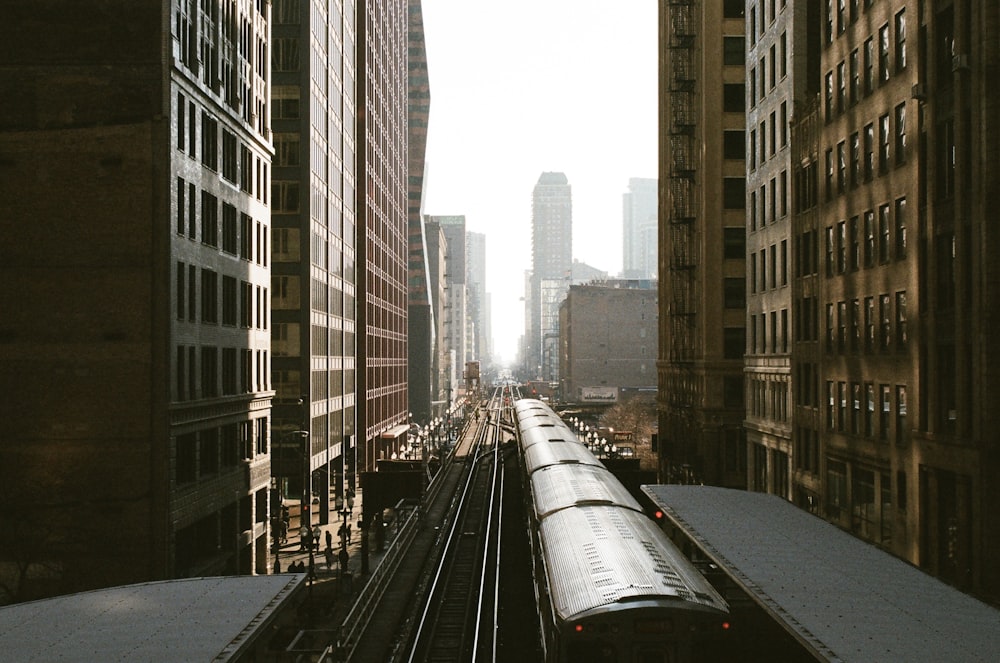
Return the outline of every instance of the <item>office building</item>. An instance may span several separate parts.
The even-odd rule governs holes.
[[[560,307],[559,336],[560,359],[559,375],[560,395],[563,400],[573,402],[617,402],[623,393],[637,393],[640,389],[653,392],[656,386],[656,366],[658,311],[656,283],[648,280],[621,280],[571,286]]]
[[[357,17],[343,6],[318,1],[276,0],[273,5],[272,125],[275,154],[273,169],[272,337],[275,392],[272,449],[275,484],[283,500],[294,500],[313,523],[330,523],[336,497],[343,494],[346,483],[355,486],[357,408],[355,341],[358,328],[355,312],[358,286],[356,236],[357,219],[356,182],[355,90],[353,82],[357,75],[353,54]]]
[[[269,116],[270,3],[246,0],[231,3],[138,0],[127,2],[55,2],[21,7],[0,27],[0,87],[6,100],[0,119],[0,191],[6,203],[0,222],[5,237],[0,268],[6,287],[0,302],[2,404],[0,562],[4,602],[163,578],[262,573],[268,571],[270,457],[268,435],[271,412],[269,219],[271,144]]]
[[[745,27],[743,2],[683,2],[660,0],[660,60],[659,293],[662,310],[659,320],[658,404],[661,480],[673,482],[702,482],[733,487],[746,486],[745,466],[743,364],[746,301],[745,264],[745,163],[742,145],[745,132]]]
[[[409,0],[408,116],[408,199],[407,215],[408,237],[408,391],[409,411],[416,422],[426,424],[432,417],[433,356],[438,339],[436,335],[432,301],[434,294],[431,288],[422,204],[425,179],[425,154],[430,103],[430,92],[424,35],[422,9],[419,0]]]
[[[992,129],[1000,96],[990,72],[1000,59],[993,36],[1000,25],[1000,7],[965,0],[931,3],[899,1],[828,3],[821,15],[820,97],[814,120],[806,119],[805,139],[815,127],[816,167],[802,168],[803,197],[816,224],[798,236],[802,278],[818,285],[817,302],[803,309],[819,362],[808,383],[810,361],[794,362],[803,380],[795,410],[795,429],[804,441],[820,440],[797,465],[819,477],[796,490],[797,501],[808,500],[812,485],[820,485],[818,512],[830,521],[961,588],[996,599],[1000,594],[1000,528],[993,480],[999,470],[993,431],[997,428],[994,370],[1000,356],[988,337],[996,314],[993,248],[1000,238],[991,216],[996,208],[997,137]]]
[[[358,466],[370,471],[375,469],[376,460],[398,454],[408,430],[407,324],[408,208],[408,151],[407,118],[409,90],[407,56],[409,19],[407,4],[366,0],[358,5],[356,50],[358,103],[356,166],[358,177],[357,233],[355,237],[358,275],[357,298],[357,410],[359,443],[363,445]]]

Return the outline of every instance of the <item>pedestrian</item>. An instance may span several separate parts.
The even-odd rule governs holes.
[[[348,515],[352,515],[353,511],[354,501],[354,495],[353,491],[348,491],[347,495]]]
[[[287,535],[288,521],[285,519],[280,519],[278,524],[279,532],[279,543],[283,544],[287,542]]]
[[[351,543],[352,533],[352,527],[350,523],[347,523],[346,528],[346,541],[348,545]]]
[[[300,540],[300,551],[306,551],[309,540],[311,537],[311,529],[306,525],[302,525],[299,530]]]
[[[326,530],[325,534],[326,544],[326,545],[328,549],[332,548],[332,534],[330,530]]]
[[[280,574],[282,571],[281,566],[280,559],[276,557],[274,563],[273,572],[276,574]]]
[[[324,554],[328,572],[332,572],[333,570],[334,557],[332,547],[328,545],[326,549]]]
[[[346,548],[341,548],[338,556],[339,558],[341,574],[346,573],[347,569],[348,569],[349,555]]]

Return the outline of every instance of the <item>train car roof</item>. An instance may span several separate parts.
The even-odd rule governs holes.
[[[600,461],[580,443],[575,441],[554,441],[548,444],[534,444],[523,449],[525,470],[529,476],[537,470],[547,466],[563,464],[588,465],[603,467]]]
[[[541,522],[540,531],[549,579],[549,591],[555,613],[563,620],[572,620],[598,608],[615,608],[620,602],[641,599],[662,602],[669,606],[687,605],[704,609],[727,610],[726,602],[672,544],[663,532],[645,515],[623,508],[600,506],[588,506],[558,511]]]
[[[144,583],[103,589],[8,606],[0,608],[0,654],[5,660],[24,662],[137,660],[142,661],[229,661],[242,654],[260,638],[269,636],[271,623],[279,607],[304,586],[302,574],[210,577]]]
[[[612,473],[602,466],[572,464],[572,465],[561,464],[541,468],[531,475],[531,488],[536,512],[539,520],[551,513],[567,507],[588,504],[600,504],[621,506],[642,512],[641,505],[615,477]]]
[[[994,660],[1000,651],[1000,612],[895,557],[774,495],[702,486],[656,485],[641,488],[680,531],[753,599],[820,659],[844,661],[953,661]]]

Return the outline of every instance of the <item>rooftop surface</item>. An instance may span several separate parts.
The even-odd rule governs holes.
[[[836,661],[995,661],[1000,654],[1000,611],[942,582],[911,565],[773,495],[704,486],[654,485],[642,488],[668,518],[698,544],[702,551],[820,658]]]
[[[214,577],[144,583],[98,590],[9,606],[0,609],[0,659],[25,663],[43,662],[146,661],[227,661],[248,645],[268,622],[277,607],[292,594],[304,579],[302,574]]]

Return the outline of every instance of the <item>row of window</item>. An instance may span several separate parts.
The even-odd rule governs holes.
[[[751,378],[749,381],[747,411],[752,417],[767,419],[771,421],[784,422],[789,421],[789,382],[779,380],[770,380]]]
[[[238,467],[241,462],[267,453],[267,437],[268,421],[266,417],[253,420],[234,423],[180,435],[176,439],[176,460],[174,470],[176,483],[181,484],[194,482],[200,479],[213,477],[226,470]]]
[[[896,352],[903,353],[908,350],[908,331],[906,291],[898,291],[894,295],[884,294],[827,304],[825,346],[828,354],[888,353],[894,348]]]
[[[757,189],[749,192],[749,200],[746,204],[751,232],[756,231],[758,226],[762,229],[767,226],[770,221],[771,225],[788,214],[788,197],[787,192],[788,184],[787,171],[783,170],[776,176],[771,178]]]
[[[787,353],[790,335],[788,308],[777,311],[764,312],[750,315],[750,336],[748,354],[769,354]]]
[[[763,36],[768,23],[773,24],[779,11],[784,9],[786,5],[786,0],[760,0],[759,4],[751,4],[749,8],[747,34],[752,46],[755,43],[757,38]],[[765,20],[765,9],[767,16],[767,20]]]
[[[763,166],[769,156],[773,157],[779,150],[788,144],[788,129],[787,102],[783,100],[778,111],[772,111],[767,118],[759,124],[759,128],[751,129],[751,138],[747,147],[747,152],[749,159],[749,166],[751,171],[756,169],[759,154],[759,162]]]
[[[788,285],[788,261],[787,240],[783,239],[779,244],[773,244],[756,252],[750,254],[750,290],[752,294],[758,292],[758,273],[759,275],[759,291],[764,291]]]
[[[878,143],[876,152],[874,123],[867,124],[862,131],[852,133],[847,140],[839,142],[835,148],[831,147],[825,150],[825,180],[826,200],[832,200],[835,194],[843,194],[849,189],[872,180],[876,171],[876,156],[879,175],[887,173],[892,165],[898,166],[907,162],[906,107],[905,101],[894,108],[891,126],[889,113],[881,115],[878,122]]]
[[[220,155],[222,165],[221,176],[227,181],[267,205],[268,161],[257,155],[232,132],[223,126],[220,147],[218,118],[203,110],[200,114],[200,151],[198,142],[199,114],[194,101],[189,101],[181,91],[177,93],[176,124],[176,149],[196,159],[200,156],[202,165],[213,171],[219,171]]]
[[[838,63],[835,70],[830,70],[825,74],[824,85],[824,108],[826,122],[831,121],[865,96],[869,95],[880,85],[887,83],[893,73],[902,73],[906,67],[906,47],[905,10],[901,10],[895,17],[895,41],[893,50],[895,65],[894,70],[890,61],[890,44],[889,25],[885,24],[878,30],[877,41],[878,52],[876,57],[876,38],[871,36],[866,39],[861,49],[852,50],[845,61]]]
[[[880,440],[888,443],[892,435],[896,444],[903,443],[906,428],[907,404],[906,385],[900,385],[892,385],[867,382],[826,381],[827,404],[826,409],[826,428],[830,431]]]
[[[826,275],[831,277],[837,274],[843,274],[889,262],[891,258],[901,261],[907,257],[907,202],[905,196],[896,200],[890,214],[890,203],[884,203],[875,210],[869,210],[825,228],[825,259]]]
[[[268,350],[229,347],[178,345],[176,349],[175,391],[177,401],[196,400],[243,393],[254,393],[268,390],[270,383]]]
[[[747,79],[749,99],[749,104],[751,108],[756,106],[758,95],[762,102],[770,90],[774,90],[778,82],[787,76],[787,33],[783,31],[779,36],[777,43],[770,46],[767,52],[760,57],[758,63],[748,70]]]
[[[220,283],[219,274],[211,269],[201,268],[178,261],[176,267],[176,316],[178,320],[199,321],[210,324],[219,324]],[[267,330],[270,309],[267,288],[244,281],[238,281],[234,276],[221,275],[221,321],[223,325]],[[200,317],[199,312],[199,270],[200,274]]]
[[[221,203],[217,197],[204,189],[200,193],[200,240],[205,245],[221,249],[225,252],[264,267],[268,266],[268,227],[225,201]],[[198,239],[199,221],[199,191],[193,182],[187,182],[181,177],[176,178],[176,233],[193,240]],[[221,206],[221,227],[219,221]]]

